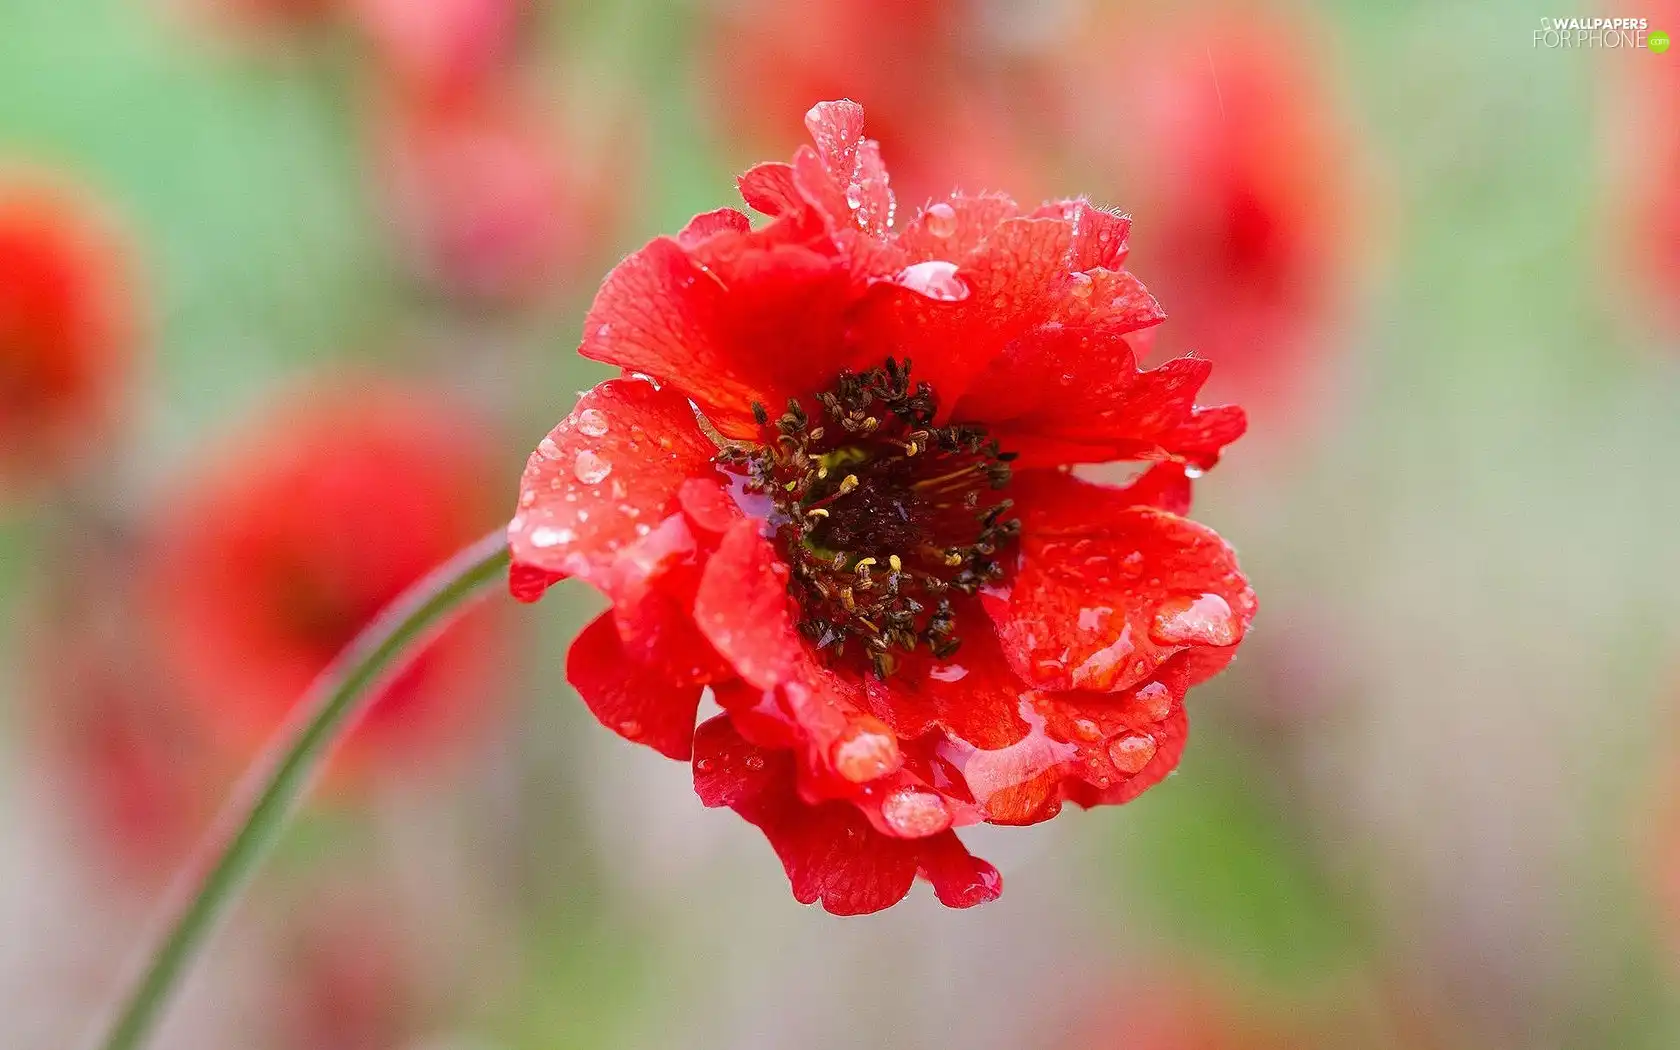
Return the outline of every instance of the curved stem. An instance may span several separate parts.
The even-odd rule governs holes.
[[[405,592],[362,631],[310,687],[266,753],[251,768],[179,882],[179,897],[155,946],[146,954],[144,967],[97,1046],[103,1050],[131,1050],[142,1045],[188,965],[277,838],[330,751],[375,694],[374,686],[404,663],[506,568],[509,558],[504,532],[499,530],[466,549]]]

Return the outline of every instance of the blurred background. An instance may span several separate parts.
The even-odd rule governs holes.
[[[195,973],[154,1045],[171,1050],[553,1050],[568,1047],[1232,1050],[1293,1047],[1672,1047],[1680,1044],[1680,264],[1680,54],[1644,46],[1548,46],[1542,16],[1647,17],[1649,30],[1680,30],[1680,4],[1563,11],[1521,2],[1132,3],[1108,0],[5,0],[0,17],[0,922],[0,1046],[70,1047],[109,999],[173,870],[300,688],[376,609],[433,564],[507,517],[524,454],[605,370],[572,354],[593,287],[615,259],[695,212],[734,203],[733,174],[796,146],[811,102],[848,95],[864,103],[905,212],[957,186],[1033,199],[1082,193],[1135,214],[1131,265],[1168,309],[1153,353],[1203,352],[1217,363],[1207,400],[1245,403],[1252,432],[1200,486],[1198,514],[1238,546],[1264,609],[1236,665],[1193,697],[1191,744],[1178,774],[1134,803],[971,839],[1003,871],[1008,892],[977,912],[946,912],[922,889],[888,913],[845,921],[799,907],[758,831],[692,797],[689,770],[600,729],[563,683],[564,646],[600,603],[578,586],[527,609],[494,598],[391,685]]]

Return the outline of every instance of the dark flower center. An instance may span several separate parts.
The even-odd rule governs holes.
[[[1019,521],[1007,515],[1013,503],[999,494],[1009,484],[1014,453],[1003,452],[982,427],[964,424],[932,425],[938,404],[928,383],[910,384],[910,363],[888,359],[883,367],[859,374],[843,373],[831,389],[816,395],[818,419],[795,398],[774,421],[762,405],[753,405],[761,430],[761,444],[728,446],[716,457],[724,469],[740,477],[745,491],[769,498],[768,518],[777,544],[791,568],[790,590],[802,609],[800,629],[816,646],[838,659],[849,650],[864,652],[878,677],[891,675],[903,654],[925,644],[934,657],[947,658],[960,646],[951,592],[970,595],[1004,573],[996,553],[1019,534]]]

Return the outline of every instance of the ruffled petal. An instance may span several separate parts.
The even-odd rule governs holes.
[[[776,216],[805,207],[806,203],[795,186],[792,166],[782,162],[765,162],[754,166],[736,180],[738,189],[748,206],[765,215]]]
[[[1177,358],[1149,371],[1140,371],[1128,339],[1112,332],[1072,327],[1039,328],[1012,343],[973,384],[954,412],[955,418],[986,423],[1004,448],[1017,452],[1023,467],[1133,459],[1178,459],[1204,469],[1216,464],[1223,447],[1246,430],[1246,417],[1239,407],[1198,408],[1193,401],[1213,366],[1197,358]]]
[[[722,208],[694,216],[678,235],[678,243],[685,248],[695,248],[716,234],[725,232],[744,233],[750,231],[751,225],[747,216],[733,208]]]
[[[1128,491],[1086,482],[1058,472],[1034,471],[1021,474],[1014,482],[1023,526],[1016,567],[1009,581],[981,595],[1011,665],[1022,678],[1039,689],[1113,692],[1145,681],[1169,656],[1190,649],[1214,650],[1216,661],[1229,659],[1257,610],[1255,598],[1229,546],[1207,527],[1152,507],[1134,505]]]
[[[744,518],[731,527],[706,564],[695,599],[694,620],[703,634],[744,680],[763,690],[773,689],[800,674],[809,660],[793,627],[788,590],[788,569],[767,539],[760,534],[761,522]]]
[[[690,756],[698,706],[703,687],[697,679],[684,680],[660,674],[625,649],[612,613],[599,616],[576,637],[567,656],[567,678],[600,722],[626,739],[649,746],[672,759],[687,760]]]
[[[1035,217],[1051,217],[1066,220],[1073,228],[1072,249],[1069,260],[1069,270],[1077,272],[1099,269],[1116,270],[1123,265],[1129,252],[1129,234],[1132,222],[1129,217],[1094,205],[1085,197],[1044,203],[1030,214]]]
[[[885,680],[869,677],[864,680],[869,708],[903,738],[917,738],[937,729],[978,748],[1003,748],[1025,737],[1029,729],[1019,712],[1021,697],[1027,689],[1005,658],[995,634],[978,606],[958,608],[958,622],[962,625],[960,650],[943,661],[921,651],[903,657],[898,672]]]
[[[751,406],[756,402],[778,409],[788,398],[826,387],[845,365],[842,318],[851,297],[853,277],[848,259],[784,240],[778,235],[729,230],[716,233],[691,251],[672,238],[657,238],[610,272],[589,312],[579,352],[586,357],[654,377],[694,399],[721,431],[734,437],[756,433]]]
[[[571,413],[539,445],[529,459],[521,481],[519,507],[508,528],[513,562],[509,585],[517,597],[532,601],[546,584],[569,575],[582,578],[611,596],[625,583],[653,575],[695,554],[697,544],[678,512],[678,490],[687,479],[720,479],[711,462],[716,448],[698,429],[692,409],[682,397],[641,380],[621,379],[607,381],[584,393]]]
[[[694,766],[696,791],[707,806],[728,806],[762,830],[782,862],[797,901],[819,904],[835,915],[867,914],[887,908],[904,898],[919,872],[929,878],[943,904],[964,908],[996,898],[1002,886],[994,868],[969,856],[950,830],[914,840],[879,833],[852,804],[830,801],[811,806],[798,798],[794,759],[790,752],[763,749],[742,738],[726,714],[704,723],[696,733]]]
[[[941,418],[953,418],[952,408],[977,375],[1016,338],[1048,320],[1072,280],[1065,264],[1072,238],[1070,224],[1056,219],[1009,218],[1000,223],[955,269],[960,294],[932,295],[904,280],[874,284],[855,312],[853,334],[859,345],[874,348],[878,357],[893,356],[912,359],[914,379],[930,382],[941,403]]]

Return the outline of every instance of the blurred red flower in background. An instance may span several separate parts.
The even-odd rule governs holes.
[[[205,732],[203,722],[184,711],[157,661],[143,611],[135,604],[135,554],[125,541],[81,542],[74,551],[75,573],[61,573],[26,642],[31,656],[30,720],[58,791],[92,835],[96,855],[111,861],[123,881],[151,882],[180,862],[211,817],[215,801],[232,777],[232,765]]]
[[[372,130],[375,180],[381,204],[387,209],[402,260],[422,278],[447,292],[471,299],[503,301],[528,299],[556,285],[602,239],[610,200],[589,163],[587,149],[567,147],[562,121],[507,82],[498,82],[467,93],[442,96],[391,91],[375,109]]]
[[[1032,46],[1039,41],[1018,26],[994,25],[1002,11],[974,0],[822,0],[789,4],[778,0],[717,0],[710,8],[706,98],[719,101],[718,118],[758,154],[791,152],[802,141],[781,114],[800,111],[813,98],[851,98],[869,109],[872,135],[892,158],[897,198],[914,207],[960,188],[973,192],[1004,186],[1038,186],[1048,144],[1032,136],[1054,125],[1046,116],[1055,101],[1053,82]],[[747,97],[755,101],[750,107],[734,103]],[[1047,22],[1042,11],[1033,24]]]
[[[46,172],[0,171],[0,492],[28,485],[64,468],[68,459],[97,440],[129,378],[139,330],[139,312],[128,253],[99,207],[82,193]]]
[[[1086,28],[1076,45],[1086,58],[1069,66],[1076,136],[1107,152],[1106,162],[1127,188],[1128,204],[1151,219],[1136,249],[1161,297],[1173,304],[1175,324],[1160,333],[1158,349],[1169,355],[1193,350],[1221,363],[1210,393],[1242,401],[1270,424],[1284,424],[1320,390],[1322,355],[1357,245],[1353,164],[1315,58],[1313,23],[1252,5],[1214,4],[1188,14],[1151,17],[1128,5],[1102,24]]]
[[[1680,65],[1674,54],[1642,51],[1615,63],[1615,76],[1606,119],[1615,135],[1610,154],[1616,167],[1612,178],[1619,244],[1637,287],[1651,300],[1657,315],[1669,325],[1680,326]],[[1667,1],[1642,7],[1652,30],[1672,30],[1680,24],[1680,3]]]
[[[311,681],[387,603],[492,525],[484,483],[491,476],[485,430],[445,400],[419,391],[365,382],[317,389],[264,415],[191,481],[159,524],[148,579],[152,611],[168,667],[223,740],[246,750],[266,740]],[[453,625],[383,688],[345,747],[347,764],[355,769],[377,759],[388,765],[449,748],[492,707],[498,678],[492,610],[478,609]]]
[[[436,99],[459,97],[479,89],[510,62],[525,4],[520,0],[347,0],[352,15],[374,50],[385,80],[405,94]]]
[[[271,988],[274,1007],[265,1014],[274,1018],[280,1038],[278,1045],[286,1050],[397,1050],[414,1045],[425,1019],[420,947],[405,935],[391,900],[392,886],[333,883],[314,887],[305,904],[284,917],[276,980]]]
[[[1064,1044],[1068,1049],[1113,1046],[1127,1050],[1295,1050],[1314,1045],[1364,1045],[1319,1041],[1272,1010],[1258,1008],[1216,988],[1209,978],[1183,975],[1145,980],[1128,979],[1116,982],[1117,992],[1091,1021],[1090,1029],[1076,1033]]]
[[[862,138],[862,109],[849,102],[819,104],[806,118],[817,145],[741,176],[743,197],[772,221],[756,232],[738,210],[713,211],[636,252],[608,276],[587,319],[581,353],[629,373],[591,389],[530,457],[510,531],[515,595],[533,601],[550,582],[573,575],[603,590],[615,607],[583,631],[568,656],[568,678],[609,728],[676,758],[693,757],[697,791],[709,806],[729,805],[767,834],[799,897],[841,914],[876,911],[902,898],[919,872],[947,905],[970,906],[998,895],[997,871],[967,853],[951,828],[971,823],[1030,824],[1053,817],[1066,799],[1084,806],[1129,801],[1176,766],[1185,739],[1184,692],[1228,663],[1255,612],[1254,596],[1221,538],[1187,518],[1190,483],[1246,426],[1241,409],[1193,407],[1210,364],[1187,358],[1139,372],[1129,339],[1162,320],[1156,301],[1124,267],[1129,221],[1076,199],[1024,212],[1005,196],[951,196],[892,229],[893,200],[876,142]],[[1064,465],[1117,460],[1156,463],[1126,489],[1078,480]],[[727,713],[694,730],[697,706],[707,685]]]

